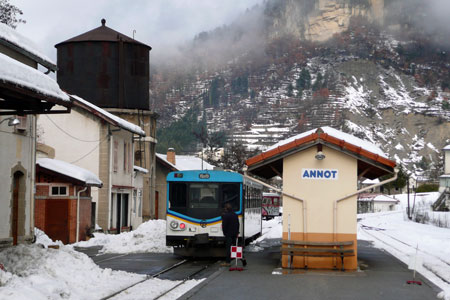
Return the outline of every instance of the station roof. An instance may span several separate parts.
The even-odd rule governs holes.
[[[358,175],[370,179],[374,179],[387,174],[393,173],[396,163],[388,158],[384,152],[376,145],[330,127],[321,127],[289,138],[274,145],[264,152],[247,160],[248,171],[258,176],[265,178],[271,178],[277,175],[281,176],[283,172],[283,158],[314,146],[320,144],[334,149],[356,158],[358,161]]]
[[[112,29],[106,26],[106,20],[102,18],[101,23],[102,25],[94,29],[64,41],[57,44],[54,46],[57,48],[61,45],[69,43],[84,42],[117,42],[121,41],[126,43],[130,43],[140,45],[146,47],[150,50],[152,49],[150,46],[140,42],[119,32]]]
[[[42,52],[39,48],[33,41],[17,32],[17,31],[4,24],[0,23],[0,44],[21,54],[38,63],[52,71],[56,71],[57,68],[55,63]]]
[[[56,81],[43,73],[4,54],[0,53],[0,111],[0,115],[13,115],[36,114],[69,113],[72,104],[68,95],[62,91]],[[57,104],[64,107],[64,109],[51,110]]]

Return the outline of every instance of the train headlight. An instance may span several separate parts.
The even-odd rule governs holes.
[[[179,226],[180,229],[183,230],[184,230],[186,226],[185,223],[181,223]]]
[[[178,228],[178,222],[174,220],[173,219],[170,223],[170,228],[174,230]]]

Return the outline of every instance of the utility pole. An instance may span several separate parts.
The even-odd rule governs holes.
[[[407,210],[407,214],[409,219],[411,220],[412,218],[410,212],[410,196],[409,179],[410,178],[408,175],[407,180],[407,205],[408,203]]]

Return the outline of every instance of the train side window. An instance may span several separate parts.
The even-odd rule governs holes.
[[[187,185],[184,183],[171,183],[170,186],[170,197],[169,195],[170,203],[170,207],[173,208],[185,208],[187,205]]]

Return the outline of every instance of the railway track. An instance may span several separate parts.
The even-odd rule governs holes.
[[[149,274],[143,279],[133,284],[119,290],[99,300],[103,300],[112,299],[120,294],[130,290],[130,289],[151,279],[158,278],[165,274],[166,274],[190,262],[187,258],[183,260],[178,262],[169,267],[162,270],[154,274]],[[183,285],[183,284],[211,266],[209,263],[202,266],[199,266],[194,270],[190,272],[181,279],[180,282],[164,291],[152,299],[154,300],[159,299],[178,288]]]
[[[416,246],[412,245],[393,236],[387,233],[386,233],[384,229],[375,227],[367,226],[361,223],[360,222],[359,226],[365,233],[396,251],[406,257],[409,257],[409,254],[394,245],[396,243],[409,247],[413,251],[417,251],[427,256],[424,257],[430,257],[439,261],[445,264],[450,267],[450,263],[435,255],[427,251],[421,249],[417,249]],[[441,280],[447,284],[450,284],[450,279],[443,276],[434,270],[428,263],[424,262],[423,267]],[[375,231],[379,234],[389,238],[392,241],[395,243],[390,243],[383,239],[382,239],[372,232],[370,231]]]

